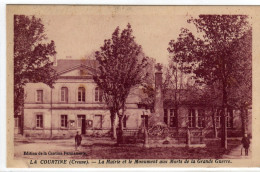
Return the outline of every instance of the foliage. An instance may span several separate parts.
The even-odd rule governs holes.
[[[230,105],[236,108],[242,108],[247,109],[251,107],[252,103],[252,31],[251,29],[243,35],[237,42],[237,45],[232,55],[235,60],[234,61],[235,70],[231,71],[233,72],[232,74],[233,78],[230,79],[230,89],[228,90],[229,98],[228,96],[228,101]]]
[[[248,44],[247,48],[237,49],[239,42],[242,43],[246,34],[251,29],[247,19],[248,17],[244,15],[200,15],[197,19],[191,18],[188,22],[194,24],[199,32],[203,34],[203,39],[197,38],[189,31],[183,28],[177,42],[171,41],[168,51],[175,54],[173,60],[182,65],[188,65],[180,69],[187,73],[192,73],[196,75],[194,77],[198,83],[205,84],[212,88],[217,86],[221,93],[222,101],[221,99],[223,109],[222,114],[222,120],[223,132],[222,145],[226,147],[226,120],[225,115],[226,117],[225,109],[232,104],[230,97],[232,93],[236,94],[239,92],[234,92],[236,87],[245,91],[252,89],[248,88],[237,83],[243,82],[246,86],[250,80],[250,75],[247,77],[242,73],[250,71],[251,62],[247,60],[250,59],[251,48],[250,39],[247,39]],[[243,96],[238,96],[238,98],[232,102],[240,100],[245,101]]]
[[[195,66],[197,61],[194,60],[194,57],[197,57],[202,55],[202,51],[198,51],[199,46],[203,44],[202,40],[198,38],[195,38],[195,37],[188,29],[182,28],[180,33],[179,36],[176,41],[172,39],[169,43],[168,52],[173,55],[170,60],[171,64],[170,68],[174,70],[179,70],[182,72],[187,73],[191,73],[192,67]],[[180,66],[174,66],[174,62],[178,64]]]
[[[170,55],[169,58],[169,65],[166,73],[167,93],[174,97],[174,103],[177,109],[179,104],[186,103],[197,103],[197,100],[191,101],[195,98],[199,99],[198,91],[200,91],[192,80],[194,76],[192,76],[192,67],[197,65],[197,61],[193,60],[196,55],[195,53],[200,53],[195,50],[201,43],[202,45],[202,41],[194,36],[188,29],[182,28],[181,27],[181,31],[176,41],[172,39],[169,43],[168,51]]]
[[[147,65],[144,69],[145,73],[147,73],[147,77],[146,77],[141,85],[141,89],[138,95],[140,99],[140,101],[138,104],[139,107],[144,107],[142,108],[148,109],[151,111],[149,112],[154,112],[155,94],[155,59],[148,57],[147,58]],[[143,55],[144,57],[144,54]]]
[[[97,84],[104,92],[111,99],[107,103],[110,109],[113,108],[119,118],[119,130],[122,130],[122,120],[124,115],[126,100],[132,88],[141,84],[147,76],[147,73],[143,70],[147,65],[147,59],[148,58],[144,57],[140,59],[139,56],[141,52],[141,46],[136,43],[132,34],[132,29],[130,24],[128,24],[126,29],[125,29],[120,33],[119,27],[116,28],[112,35],[112,38],[104,41],[104,45],[96,53],[96,58],[99,63],[99,71],[94,79]],[[122,111],[120,114],[120,109]]]
[[[200,15],[198,19],[192,19],[188,22],[193,22],[197,28],[199,32],[203,33],[204,41],[203,39],[204,45],[199,45],[199,51],[203,52],[201,56],[196,56],[196,60],[199,62],[193,72],[196,74],[196,77],[203,79],[204,83],[208,84],[221,83],[222,101],[222,143],[221,141],[223,147],[227,148],[226,121],[226,108],[230,105],[228,101],[230,96],[229,90],[231,90],[235,82],[236,78],[244,77],[243,74],[237,77],[238,63],[235,62],[246,54],[242,52],[241,56],[234,56],[234,51],[235,51],[239,41],[245,34],[250,28],[248,23],[247,16],[241,15]],[[246,68],[241,68],[242,71]]]
[[[251,77],[251,42],[249,30],[251,30],[247,20],[247,16],[239,15],[200,15],[198,19],[191,19],[187,21],[195,24],[199,32],[203,33],[203,39],[197,38],[187,29],[181,29],[181,33],[176,41],[172,40],[170,41],[168,51],[173,54],[172,61],[178,63],[180,67],[178,69],[186,73],[193,73],[197,83],[205,84],[212,88],[215,87],[222,90],[223,104],[228,105],[228,99],[227,94],[231,94],[231,90],[235,88],[243,89],[239,83],[244,83],[248,86]],[[246,72],[249,76],[245,77],[244,72]],[[244,89],[242,90],[251,90],[250,88]],[[246,46],[243,46],[244,42]]]
[[[198,19],[192,19],[188,22],[193,22],[197,28],[199,32],[203,32],[203,44],[197,45],[195,51],[196,49],[194,58],[200,64],[194,68],[194,72],[198,78],[203,78],[203,81],[208,84],[212,84],[216,81],[220,81],[224,82],[224,86],[228,87],[231,83],[229,82],[233,76],[232,75],[235,68],[234,63],[236,57],[232,56],[233,52],[237,45],[237,41],[242,37],[249,28],[247,20],[247,16],[239,15],[200,15]]]
[[[43,82],[51,87],[56,78],[56,74],[54,69],[52,69],[52,63],[49,58],[56,54],[54,40],[49,43],[45,43],[47,38],[44,32],[44,26],[40,18],[36,18],[35,16],[15,15],[14,18],[14,113],[18,114],[22,113],[23,104],[24,100],[24,92],[23,88],[26,83],[33,82]]]

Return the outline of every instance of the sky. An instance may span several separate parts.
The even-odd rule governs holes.
[[[41,17],[45,26],[45,32],[49,40],[54,40],[56,47],[57,55],[57,59],[65,59],[68,55],[73,59],[80,59],[100,49],[103,44],[105,39],[109,39],[118,25],[122,31],[130,22],[137,43],[142,46],[145,55],[156,59],[156,63],[162,63],[166,65],[168,61],[169,54],[167,50],[169,41],[178,37],[181,28],[184,27],[196,32],[195,25],[187,23],[187,19],[191,17],[188,15],[170,15],[158,13],[146,13],[142,14],[142,12],[136,14],[122,13],[119,14],[111,12],[112,13],[101,13],[78,15],[45,15]]]

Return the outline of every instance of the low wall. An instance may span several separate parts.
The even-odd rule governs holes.
[[[34,130],[24,130],[24,136],[26,137],[43,138],[70,138],[75,136],[78,130],[80,132],[79,130],[75,129],[63,129],[58,130],[42,129],[36,129]],[[84,134],[85,136],[100,137],[104,137],[109,136],[110,132],[110,130],[109,129],[105,129],[103,130],[86,130],[86,134]]]

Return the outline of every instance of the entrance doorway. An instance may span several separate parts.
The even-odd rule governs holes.
[[[78,118],[77,123],[78,123],[77,126],[79,128],[81,128],[81,134],[86,134],[86,116],[84,115],[77,115],[77,120]]]

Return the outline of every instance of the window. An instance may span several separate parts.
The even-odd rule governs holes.
[[[170,109],[170,127],[177,127],[178,123],[177,120],[177,110],[175,109]]]
[[[196,119],[195,110],[194,109],[190,109],[189,112],[188,120],[189,122],[189,127],[196,127]]]
[[[43,128],[43,115],[41,114],[37,114],[36,117],[36,127],[39,128]]]
[[[232,128],[233,126],[233,110],[229,109],[227,113],[227,118],[226,123],[227,121],[226,125],[227,123],[227,128]]]
[[[61,127],[65,128],[69,127],[67,126],[68,120],[68,116],[66,115],[61,115]]]
[[[95,101],[98,102],[102,102],[103,96],[103,91],[97,87],[95,89]]]
[[[39,102],[43,102],[43,90],[37,90],[37,94],[36,101]]]
[[[168,124],[168,109],[164,109],[164,120],[165,124],[169,125]]]
[[[205,111],[203,109],[199,109],[201,110],[198,110],[198,127],[203,128],[205,127]]]
[[[222,127],[221,126],[221,115],[222,111],[220,110],[218,110],[215,118],[216,126],[218,128]]]
[[[78,90],[78,102],[85,102],[85,88],[83,87],[79,87]]]
[[[68,88],[66,87],[62,87],[61,90],[61,102],[68,102]]]

